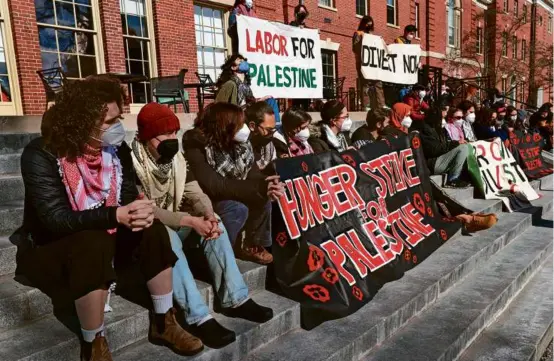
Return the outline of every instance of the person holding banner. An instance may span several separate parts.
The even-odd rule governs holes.
[[[344,104],[337,100],[330,100],[324,104],[321,114],[321,121],[316,125],[311,128],[311,136],[308,141],[313,149],[314,153],[318,153],[333,150],[340,152],[347,150],[351,146],[350,131],[353,123],[349,116],[348,110]]]
[[[240,107],[227,103],[213,103],[208,106],[193,128],[183,135],[183,145],[185,156],[201,187],[214,203],[214,210],[220,217],[228,233],[231,242],[236,243],[241,230],[245,228],[245,244],[235,244],[235,253],[237,257],[263,264],[270,264],[274,258],[265,248],[271,246],[271,200],[277,199],[282,193],[283,186],[276,176],[267,177],[259,169],[256,163],[251,143],[249,142],[250,130],[245,122],[244,113]]]
[[[274,134],[273,143],[277,151],[277,157],[282,158],[293,157],[315,153],[308,141],[310,137],[310,131],[309,127],[312,120],[311,116],[306,112],[295,107],[291,107],[284,112],[282,119],[282,125]]]
[[[295,19],[288,25],[296,27],[303,28],[305,27],[305,21],[309,15],[309,13],[305,5],[303,4],[299,4],[294,8]]]
[[[376,80],[366,80],[361,72],[362,64],[362,43],[364,34],[369,34],[374,32],[374,23],[371,16],[365,15],[360,21],[357,31],[353,34],[352,41],[352,49],[355,55],[356,67],[358,74],[358,89],[361,89],[362,95],[362,104],[365,104],[364,96],[367,94],[370,98],[370,105],[371,109],[385,108],[386,105],[382,81]],[[371,86],[372,91],[369,90]]]
[[[239,42],[237,28],[237,16],[241,16],[258,17],[254,8],[253,0],[235,0],[231,13],[229,17],[228,34],[231,39],[232,45],[232,50],[233,54],[238,53],[239,46]]]
[[[417,31],[417,27],[414,25],[409,24],[405,27],[403,35],[396,38],[394,42],[394,43],[399,44],[411,44],[414,39],[415,39]]]

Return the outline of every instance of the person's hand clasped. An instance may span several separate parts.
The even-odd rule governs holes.
[[[208,240],[214,240],[220,237],[223,232],[221,228],[219,226],[220,221],[215,217],[215,214],[211,213],[213,214],[205,215],[204,219],[212,224],[212,228],[210,237],[206,238]]]
[[[194,217],[193,221],[192,222],[192,227],[199,235],[205,239],[210,240],[212,240],[213,229],[213,225],[212,222],[201,217]]]
[[[279,181],[280,177],[279,175],[274,175],[266,178],[265,180],[268,182],[267,193],[268,198],[274,201],[278,200],[283,194],[284,196],[285,188],[285,184]]]
[[[139,199],[125,206],[119,207],[116,213],[118,222],[130,229],[134,232],[141,231],[151,226],[154,220],[154,210],[155,202],[147,199]]]

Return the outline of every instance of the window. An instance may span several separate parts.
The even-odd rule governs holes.
[[[483,54],[483,29],[480,27],[478,27],[476,31],[476,53],[479,54]]]
[[[502,56],[506,57],[507,55],[507,46],[508,36],[506,32],[503,32],[502,35]]]
[[[387,0],[387,23],[390,24],[394,25],[398,25],[397,16],[397,0]]]
[[[543,24],[543,19],[542,15],[540,16],[539,17],[539,26],[542,26]]]
[[[505,94],[506,94],[507,88],[507,78],[503,77],[502,80],[502,93]]]
[[[16,115],[22,113],[20,100],[14,49],[12,39],[10,20],[7,1],[0,0],[0,115]]]
[[[368,14],[368,0],[356,0],[356,14],[362,16],[364,16]]]
[[[335,7],[334,0],[318,0],[318,4],[322,6],[334,8]]]
[[[512,39],[512,58],[517,60],[518,40],[516,36],[513,36]]]
[[[525,39],[522,39],[521,44],[521,52],[522,50],[521,59],[524,61],[526,61],[527,49],[527,44]]]
[[[420,8],[419,3],[416,3],[415,6],[415,25],[417,29],[416,33],[416,37],[419,38],[420,38],[420,32],[419,34],[420,24]]]
[[[68,78],[80,78],[97,73],[98,69],[97,56],[97,30],[94,23],[93,9],[91,0],[35,0],[35,12],[38,25],[39,39],[43,69],[61,67]]]
[[[460,45],[460,33],[461,13],[460,8],[457,4],[459,0],[449,0],[447,7],[447,23],[448,29],[447,33],[448,39],[448,45],[452,47],[458,48]]]
[[[514,9],[513,8],[514,15],[517,19],[518,15],[518,0],[514,0],[514,5],[513,3]]]
[[[506,13],[510,12],[509,11],[509,0],[504,0],[504,6],[503,11]]]
[[[120,6],[123,32],[126,68],[128,74],[142,75],[150,78],[152,72],[151,55],[151,41],[149,31],[148,20],[146,5],[146,0],[120,0]],[[129,84],[129,94],[131,98],[131,103],[143,104],[150,102],[150,86],[149,82]]]
[[[548,21],[547,27],[548,33],[552,33],[552,24],[553,18],[550,14]]]
[[[226,49],[223,12],[221,9],[209,7],[202,5],[194,5],[194,14],[198,68],[198,72],[209,75],[215,82],[221,73],[220,66],[224,64],[227,50]]]
[[[328,98],[332,97],[334,93],[334,89],[333,84],[337,76],[336,52],[331,50],[321,49],[322,60],[322,64],[323,78],[324,89],[329,89],[326,91],[330,94],[324,94],[324,98]]]

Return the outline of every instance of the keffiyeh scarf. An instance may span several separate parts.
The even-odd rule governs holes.
[[[224,177],[240,180],[245,180],[254,163],[254,155],[251,143],[248,141],[243,143],[235,143],[233,149],[229,152],[217,148],[212,145],[208,145],[206,149],[206,159],[209,165],[219,174]]]
[[[328,141],[336,150],[340,152],[344,151],[348,149],[348,144],[345,136],[341,133],[335,134],[330,128],[330,127],[324,124],[323,127],[326,137]]]

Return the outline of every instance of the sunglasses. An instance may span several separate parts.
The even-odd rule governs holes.
[[[456,116],[454,117],[453,118],[453,119],[458,120],[464,119],[463,118],[463,116]]]

